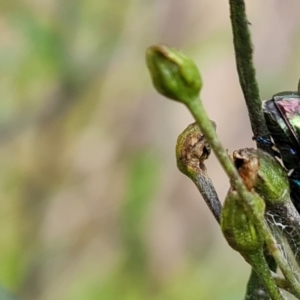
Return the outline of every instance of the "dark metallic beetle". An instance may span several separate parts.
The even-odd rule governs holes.
[[[291,191],[291,197],[298,212],[300,212],[300,91],[296,92],[284,92],[275,94],[271,100],[264,101],[263,106],[263,111],[265,120],[272,139],[275,146],[278,150],[280,155],[279,155],[284,165],[288,172]],[[264,142],[270,142],[267,138]]]

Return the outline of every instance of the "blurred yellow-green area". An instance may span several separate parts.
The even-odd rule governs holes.
[[[217,122],[217,131],[221,140],[229,151],[254,145],[243,99],[236,74],[228,5],[227,1],[193,0],[103,0],[99,1],[85,0],[1,0],[0,5],[0,191],[1,195],[0,224],[0,286],[25,300],[200,300],[242,300],[250,269],[243,259],[226,244],[215,221],[191,181],[176,169],[174,150],[177,137],[193,119],[183,105],[164,99],[153,90],[144,59],[145,48],[156,43],[163,43],[180,49],[195,60],[201,71],[204,83],[202,97],[211,119]],[[268,1],[247,1],[250,26],[253,36],[257,74],[263,98],[270,98],[274,93],[285,90],[295,90],[300,73],[300,0]],[[212,156],[207,165],[221,199],[225,196],[229,185],[224,173]]]

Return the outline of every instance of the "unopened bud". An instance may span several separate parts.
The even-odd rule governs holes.
[[[221,218],[221,228],[224,235],[227,241],[231,247],[235,250],[239,252],[246,258],[250,254],[262,248],[264,243],[262,235],[257,230],[252,220],[248,217],[236,191],[230,189],[226,197],[222,211]],[[261,213],[261,217],[264,218],[264,212],[265,206],[264,202],[257,194],[253,194],[253,198],[255,210]]]
[[[202,81],[198,70],[195,64],[191,59],[181,52],[173,48],[163,45],[155,45],[148,48],[146,52],[146,60],[148,69],[149,69],[153,84],[159,93],[174,100],[182,102],[186,104],[198,97],[200,91],[202,87]]]

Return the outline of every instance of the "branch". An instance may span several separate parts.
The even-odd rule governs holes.
[[[262,103],[260,98],[258,85],[256,80],[255,69],[253,65],[253,50],[249,28],[249,22],[248,22],[245,10],[245,4],[243,0],[229,0],[230,8],[230,13],[233,35],[233,39],[237,69],[239,77],[240,84],[243,92],[249,115],[252,129],[255,138],[260,137],[268,137],[269,133],[265,123],[261,107]],[[271,154],[273,153],[273,151],[268,143],[263,143],[258,140],[256,142],[258,148],[262,149]]]
[[[292,290],[300,299],[300,285],[293,273],[288,263],[283,256],[264,218],[264,213],[256,205],[259,196],[248,191],[245,186],[235,167],[218,138],[212,124],[207,115],[199,96],[202,86],[202,80],[195,64],[192,60],[177,50],[162,45],[158,45],[147,48],[146,57],[147,63],[152,79],[154,85],[159,93],[186,105],[192,114],[230,180],[231,187],[236,191],[238,198],[248,217],[255,226],[256,230],[262,235],[265,242],[270,253],[274,258],[286,279],[289,281]]]

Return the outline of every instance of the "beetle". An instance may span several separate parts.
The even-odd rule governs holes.
[[[300,85],[299,81],[298,92],[282,92],[274,95],[271,100],[264,101],[262,109],[266,124],[270,134],[273,143],[278,151],[276,155],[280,157],[285,168],[287,169],[291,191],[290,192],[291,198],[298,212],[300,212],[300,90],[299,92]],[[260,141],[267,143],[272,142],[267,138],[260,138]]]

